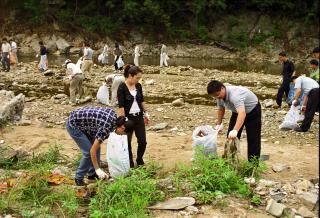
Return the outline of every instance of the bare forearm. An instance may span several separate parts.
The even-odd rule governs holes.
[[[225,112],[225,108],[220,108],[219,110],[218,108],[217,116],[218,114],[218,118],[217,125],[220,125],[221,124],[224,117]]]
[[[120,108],[119,107],[118,114],[120,116],[125,116],[125,114],[124,107]]]
[[[297,89],[295,93],[294,100],[296,100],[296,102],[299,98],[301,94],[301,89],[299,89],[301,88]]]
[[[95,169],[98,169],[99,168],[99,164],[97,160],[97,151],[100,147],[100,143],[98,139],[95,139],[94,143],[91,148],[90,151],[91,160],[93,165]]]
[[[246,113],[241,113],[239,114],[238,114],[237,118],[236,123],[233,129],[239,131],[243,124],[246,116]]]

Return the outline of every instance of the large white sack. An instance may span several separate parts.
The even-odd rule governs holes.
[[[107,150],[107,160],[109,172],[112,177],[116,177],[123,176],[127,175],[130,169],[128,146],[127,135],[119,135],[114,132],[111,132],[109,138],[108,137]]]
[[[217,133],[218,133],[213,127],[209,125],[204,125],[206,126],[202,126],[196,127],[192,134],[193,142],[192,147],[193,145],[193,151],[195,154],[195,150],[200,147],[203,149],[204,154],[207,155],[217,155]]]
[[[299,126],[297,122],[301,120],[301,115],[299,113],[299,107],[292,105],[290,109],[286,115],[285,114],[284,120],[280,126],[278,127],[281,129],[293,129]]]
[[[98,102],[99,102],[106,105],[110,105],[109,98],[109,93],[108,86],[104,83],[103,85],[99,87],[97,94],[97,98]]]
[[[120,68],[124,66],[124,63],[121,56],[120,56],[117,61],[117,65],[119,69]]]

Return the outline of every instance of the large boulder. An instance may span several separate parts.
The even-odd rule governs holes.
[[[24,95],[20,93],[19,95],[15,96],[13,92],[11,91],[1,90],[0,93],[0,103],[1,101],[0,110],[0,124],[9,121],[17,121],[21,119],[23,110],[24,109],[25,97]]]
[[[65,39],[61,38],[60,38],[56,41],[56,45],[61,54],[65,54],[63,53],[69,52],[69,50],[71,46]]]

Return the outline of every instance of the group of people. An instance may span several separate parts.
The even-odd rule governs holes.
[[[314,116],[316,112],[319,112],[319,70],[320,50],[319,46],[313,49],[312,55],[314,59],[310,60],[310,68],[309,77],[302,75],[295,71],[293,62],[289,60],[288,55],[284,52],[279,53],[279,59],[283,64],[282,79],[282,83],[278,90],[276,101],[277,104],[280,108],[282,105],[282,100],[284,93],[286,96],[286,102],[290,105],[299,106],[302,113],[304,113],[304,118],[301,125],[293,130],[300,132],[305,132],[309,130]]]
[[[10,43],[7,38],[3,38],[2,40],[1,49],[1,56],[2,68],[5,72],[9,72],[10,70],[10,64],[16,64],[18,63],[17,50],[17,45],[14,39],[10,39]]]

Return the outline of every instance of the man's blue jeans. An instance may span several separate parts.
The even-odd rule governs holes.
[[[3,68],[5,71],[9,71],[10,69],[10,61],[8,57],[9,53],[7,52],[3,52],[2,57],[2,61],[1,59],[3,67]]]
[[[66,128],[69,134],[74,140],[77,144],[81,150],[82,154],[82,157],[80,161],[80,164],[76,172],[75,178],[78,179],[82,179],[87,175],[91,176],[95,174],[95,170],[93,166],[90,154],[90,150],[95,140],[95,137],[91,137],[86,135],[86,134],[79,130],[75,128],[72,128],[67,121],[66,126]],[[101,151],[100,147],[97,151],[97,157],[98,165],[100,162],[100,149]]]

